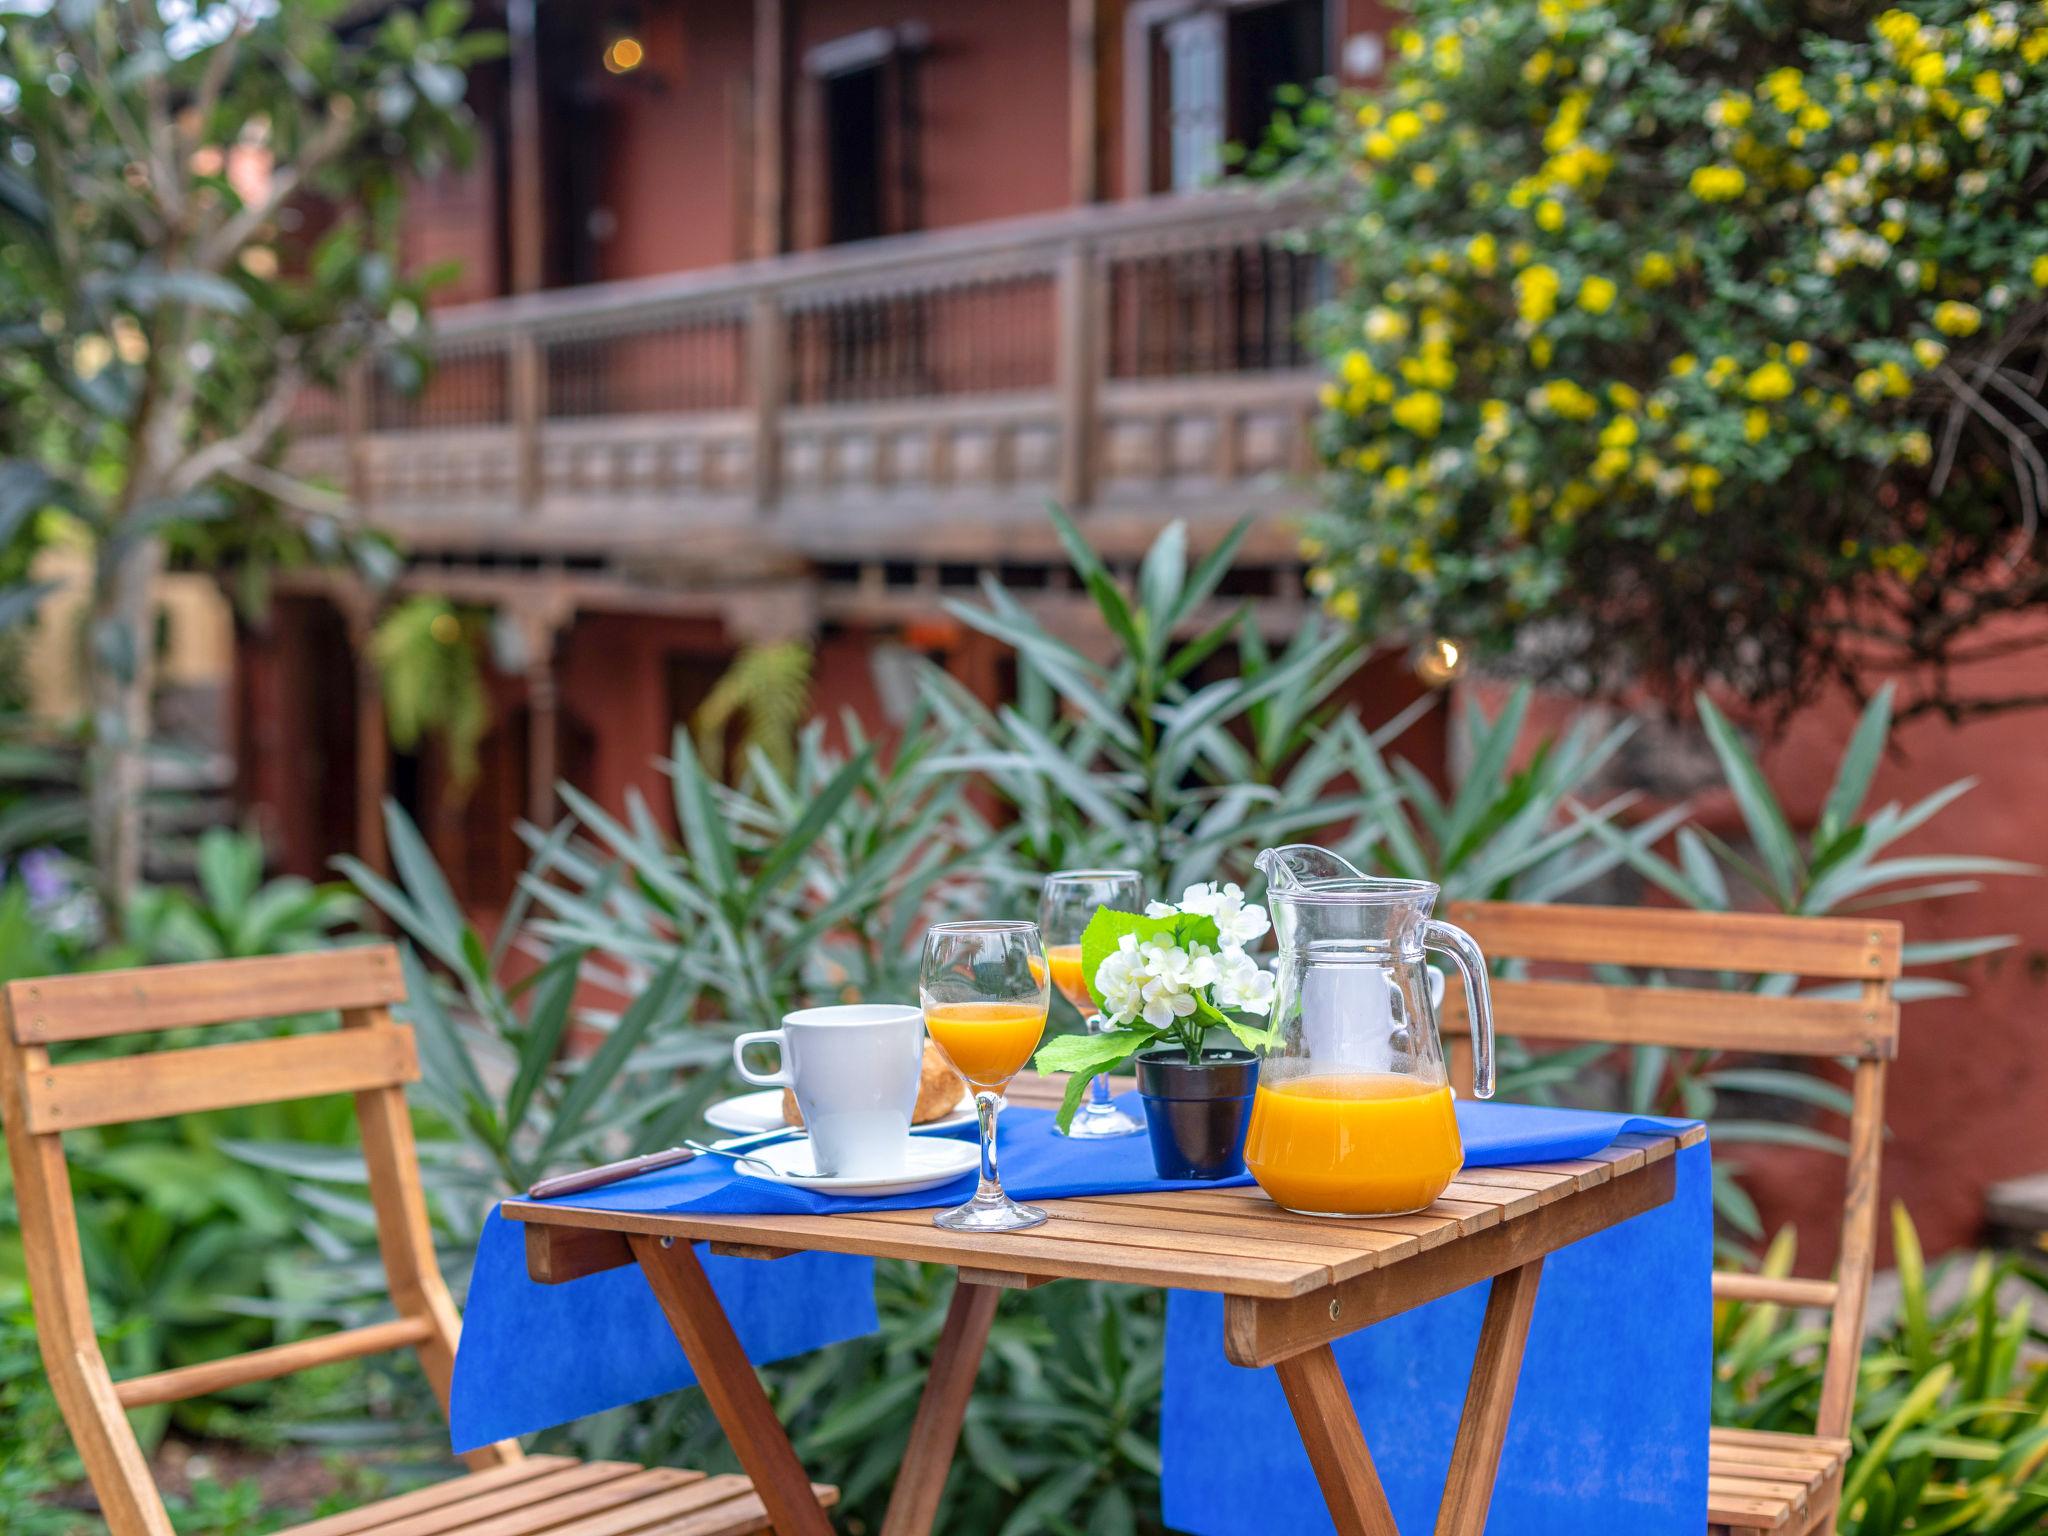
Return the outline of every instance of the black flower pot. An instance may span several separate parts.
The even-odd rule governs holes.
[[[1258,1073],[1258,1057],[1238,1048],[1204,1050],[1199,1063],[1190,1064],[1184,1050],[1177,1046],[1151,1048],[1136,1056],[1138,1082],[1144,1105],[1156,1170],[1163,1179],[1225,1179],[1244,1171],[1243,1151]]]

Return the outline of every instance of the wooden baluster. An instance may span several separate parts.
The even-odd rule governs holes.
[[[543,495],[541,436],[546,413],[546,381],[543,350],[539,339],[531,331],[516,332],[509,343],[506,360],[510,400],[509,415],[515,438],[517,504],[522,516],[533,517],[541,512]]]
[[[1097,398],[1101,372],[1100,277],[1092,250],[1078,241],[1061,255],[1056,280],[1056,369],[1060,432],[1059,496],[1069,510],[1081,510],[1092,502],[1095,487]]]
[[[781,416],[786,390],[787,339],[784,313],[775,294],[760,294],[751,301],[747,322],[754,419],[753,479],[756,510],[764,514],[772,511],[780,495]]]

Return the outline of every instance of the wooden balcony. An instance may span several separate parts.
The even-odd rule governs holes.
[[[346,489],[362,511],[419,550],[564,559],[685,556],[707,579],[740,558],[982,560],[1046,552],[1048,499],[1073,507],[1107,549],[1133,548],[1169,514],[1201,523],[1301,505],[1318,377],[1302,341],[1302,323],[1323,288],[1317,263],[1285,244],[1303,209],[1241,193],[1118,204],[881,241],[721,269],[560,291],[444,311],[437,315],[426,386],[408,394],[368,367],[339,395],[309,393],[296,410],[291,466]]]

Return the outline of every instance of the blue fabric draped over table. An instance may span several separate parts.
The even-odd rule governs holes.
[[[1547,1262],[1489,1529],[1524,1536],[1560,1532],[1697,1533],[1704,1524],[1711,1315],[1707,1153],[1704,1145],[1680,1153],[1675,1200],[1555,1255]],[[548,1287],[527,1278],[522,1230],[493,1212],[484,1231],[471,1284],[451,1398],[451,1436],[460,1451],[676,1390],[695,1379],[636,1266]],[[1220,1297],[1175,1292],[1170,1302],[1163,1438],[1165,1515],[1172,1526],[1201,1536],[1327,1531],[1329,1523],[1273,1373],[1234,1368],[1221,1357]],[[1404,1528],[1426,1529],[1441,1491],[1485,1295],[1480,1287],[1370,1328],[1336,1346],[1378,1467]],[[871,1260],[807,1253],[773,1262],[705,1256],[708,1272],[750,1358],[761,1364],[875,1330]],[[849,1200],[737,1175],[725,1160],[704,1159],[560,1202],[616,1211],[803,1214],[951,1206],[971,1194],[973,1175],[923,1194]],[[1077,1143],[1051,1133],[1051,1111],[1011,1108],[1001,1116],[1004,1184],[1020,1200],[1219,1186],[1158,1180],[1145,1137]],[[1463,1101],[1457,1107],[1468,1167],[1587,1157],[1629,1130],[1672,1131],[1687,1123]]]

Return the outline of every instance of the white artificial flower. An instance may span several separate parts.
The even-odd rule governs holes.
[[[1178,914],[1179,908],[1170,903],[1154,900],[1149,902],[1145,910],[1145,915],[1152,918],[1172,917]]]
[[[1245,902],[1241,888],[1234,883],[1224,886],[1211,913],[1218,926],[1219,940],[1226,949],[1242,949],[1263,937],[1271,927],[1266,908]]]
[[[1127,1023],[1138,1015],[1143,1006],[1143,989],[1148,977],[1138,953],[1136,935],[1126,933],[1120,937],[1118,948],[1103,960],[1095,976],[1095,995],[1106,1017],[1113,1023]]]
[[[1219,1007],[1267,1016],[1273,1007],[1275,979],[1271,972],[1260,966],[1240,949],[1225,951],[1219,960],[1214,998]]]
[[[1202,882],[1189,885],[1184,891],[1177,909],[1181,913],[1206,916],[1212,915],[1220,898],[1218,888],[1214,882]]]

